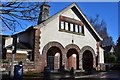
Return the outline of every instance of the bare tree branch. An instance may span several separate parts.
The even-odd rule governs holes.
[[[1,18],[1,19],[6,26],[11,30],[9,27],[9,26],[5,21],[5,20]]]
[[[107,26],[104,20],[103,19],[100,23],[99,20],[99,14],[98,16],[97,14],[95,19],[91,18],[90,17],[90,22],[94,27],[97,32],[103,39],[104,40],[100,42],[102,46],[107,46],[114,45],[114,43],[111,36],[108,35],[107,29],[106,25]]]
[[[0,4],[0,7],[3,7],[1,8],[0,9],[0,18],[2,21],[3,22],[3,26],[8,28],[10,30],[16,30],[14,29],[15,27],[16,26],[20,26],[23,30],[23,26],[19,21],[19,20],[22,21],[26,21],[33,22],[37,21],[39,13],[40,13],[40,7],[41,3],[39,2],[2,2],[4,3]]]

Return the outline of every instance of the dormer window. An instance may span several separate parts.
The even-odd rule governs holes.
[[[74,19],[63,16],[60,16],[60,20],[59,18],[60,22],[59,27],[59,31],[67,32],[75,34],[80,34],[84,35],[84,26],[82,22]]]

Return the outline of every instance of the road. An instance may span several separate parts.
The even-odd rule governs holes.
[[[111,72],[98,72],[93,74],[87,75],[71,76],[69,75],[61,75],[63,76],[57,75],[55,74],[49,77],[48,76],[43,78],[44,77],[39,78],[41,77],[28,78],[24,78],[24,80],[30,80],[28,79],[33,80],[45,80],[43,79],[48,80],[84,80],[82,79],[87,80],[120,80],[120,72],[118,71],[113,71]]]

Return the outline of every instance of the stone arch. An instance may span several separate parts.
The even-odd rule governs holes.
[[[65,53],[66,53],[66,67],[67,69],[70,69],[69,64],[73,65],[73,66],[76,66],[76,69],[79,69],[79,63],[80,61],[79,61],[79,55],[81,51],[80,48],[76,44],[70,44],[65,47]],[[72,55],[75,54],[76,57],[74,57],[72,58]],[[71,57],[71,61],[69,61],[70,59],[68,58]],[[75,61],[73,63],[71,63],[72,61]],[[70,56],[68,57],[68,56]],[[70,63],[69,63],[70,62]]]
[[[47,66],[47,54],[50,48],[55,47],[60,49],[61,53],[61,62],[60,69],[63,64],[63,60],[64,48],[65,47],[61,46],[63,45],[58,42],[54,41],[51,42],[47,43],[44,47],[42,51],[42,52],[44,59],[44,67]]]
[[[81,59],[82,57],[81,61],[82,59],[82,69],[83,67],[83,61],[84,63],[83,59],[85,57],[83,57],[85,52],[86,54],[88,51],[90,57],[91,56],[93,59],[92,60],[93,64],[92,67],[95,68],[96,68],[96,60],[95,53],[93,49],[94,48],[92,48],[89,46],[84,46],[81,50],[82,55]],[[90,55],[90,54],[91,54],[92,55]]]

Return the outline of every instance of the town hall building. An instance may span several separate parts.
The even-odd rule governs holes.
[[[76,3],[73,3],[59,12],[54,15],[50,17],[50,6],[46,3],[45,3],[40,6],[41,10],[38,21],[38,25],[30,27],[30,28],[25,31],[22,32],[17,34],[17,46],[17,50],[15,54],[16,55],[15,58],[18,54],[20,55],[24,54],[24,60],[22,56],[21,59],[22,61],[26,61],[26,58],[30,59],[30,62],[33,62],[35,70],[40,71],[40,72],[44,70],[44,67],[48,67],[52,70],[58,70],[62,68],[64,65],[65,70],[69,70],[73,67],[76,70],[84,70],[92,68],[98,70],[102,69],[104,61],[104,50],[101,48],[99,43],[102,39],[95,30],[88,20],[79,7]],[[13,45],[10,45],[6,46],[6,56],[8,53],[11,54],[10,49],[11,51],[10,46],[12,46]],[[27,56],[29,53],[30,57],[28,58]],[[16,57],[15,60],[17,60]],[[26,53],[26,57],[25,55]]]

